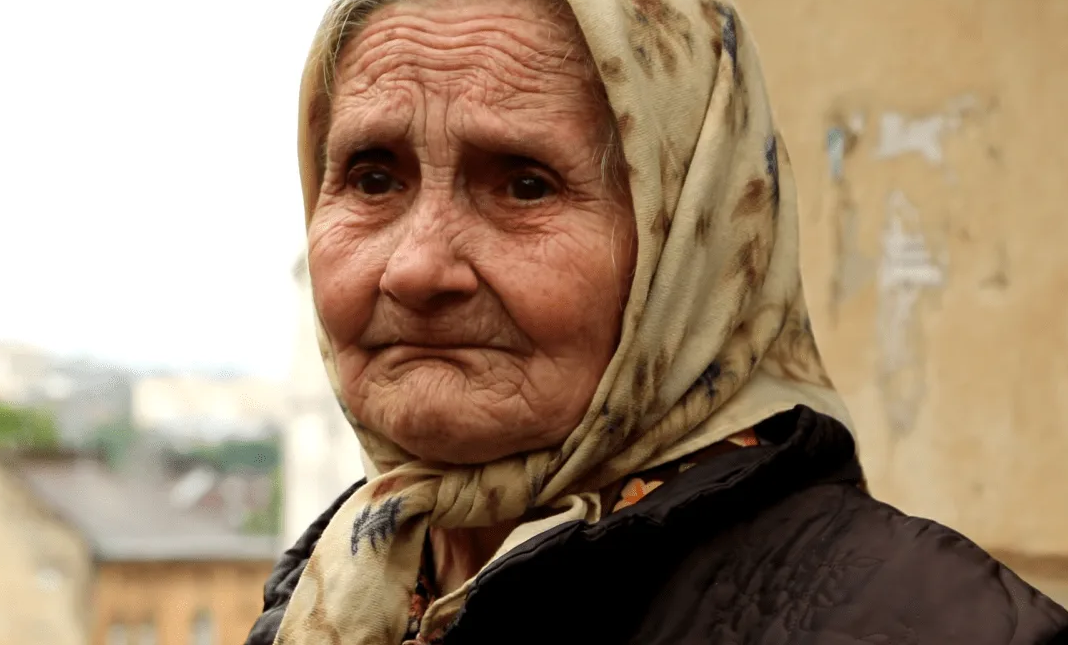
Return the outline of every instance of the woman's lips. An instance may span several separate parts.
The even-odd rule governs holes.
[[[510,349],[489,345],[423,345],[404,343],[385,345],[372,351],[376,354],[391,362],[398,364],[418,360],[435,359],[447,362],[466,363],[477,355],[489,352],[500,352],[513,353]]]
[[[468,302],[421,314],[407,310],[388,298],[382,298],[377,302],[365,327],[359,334],[356,344],[365,351],[375,353],[394,348],[412,348],[406,351],[423,351],[427,356],[435,352],[463,352],[495,350],[512,353],[518,356],[528,356],[534,353],[535,348],[532,341],[512,320],[498,300],[487,293]]]
[[[382,351],[395,348],[405,348],[430,352],[442,350],[479,350],[492,349],[504,351],[510,351],[514,349],[511,345],[493,340],[482,342],[425,342],[402,340],[382,343],[366,348],[370,351]]]

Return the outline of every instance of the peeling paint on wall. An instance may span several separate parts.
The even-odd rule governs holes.
[[[965,116],[979,108],[979,101],[974,95],[968,94],[950,100],[945,110],[918,118],[910,119],[898,112],[886,112],[881,115],[879,144],[875,156],[880,159],[887,159],[914,152],[919,154],[932,164],[941,165],[944,161],[943,138],[947,133],[959,129]]]
[[[875,272],[875,262],[860,250],[860,216],[857,207],[847,190],[841,190],[837,196],[836,213],[837,238],[836,243],[836,261],[833,275],[832,294],[832,313],[836,313],[839,306],[871,283]]]
[[[827,138],[827,151],[830,168],[830,173],[832,178],[837,181],[841,180],[844,172],[843,165],[846,152],[847,138],[847,131],[842,127],[835,125],[828,129]]]
[[[941,164],[943,160],[942,137],[948,126],[946,116],[936,115],[912,120],[908,120],[900,114],[891,112],[882,115],[880,123],[881,136],[876,156],[882,159],[890,158],[911,152],[917,152],[933,164]]]
[[[875,176],[877,185],[887,185],[885,174],[900,166],[885,163],[905,156],[937,168],[946,181],[944,190],[953,191],[955,171],[946,155],[946,145],[976,118],[996,110],[996,100],[980,100],[972,93],[952,98],[933,110],[909,113],[882,108],[831,112],[826,133],[826,149],[835,240],[830,303],[831,319],[837,321],[843,303],[872,286],[876,292],[877,361],[875,379],[883,402],[888,426],[897,435],[906,434],[916,426],[926,394],[923,316],[933,301],[923,295],[941,293],[947,279],[948,257],[936,257],[931,248],[948,248],[940,236],[934,245],[924,229],[920,210],[905,196],[909,188],[891,179],[892,189],[882,205],[883,231],[877,242],[866,235],[879,208],[855,183]],[[1002,262],[984,283],[987,290],[1004,289],[1007,282],[1007,262]],[[926,217],[927,225],[944,213],[932,212]]]
[[[914,427],[926,393],[925,374],[926,370],[920,302],[923,291],[943,288],[946,280],[946,260],[935,262],[921,228],[919,212],[901,190],[895,190],[887,197],[881,259],[878,274],[878,308],[877,319],[880,356],[879,386],[891,430],[903,435]]]
[[[845,176],[845,160],[853,150],[864,127],[864,116],[857,112],[848,117],[834,117],[827,133],[827,151],[830,174],[834,182],[834,224],[836,233],[835,262],[832,275],[831,304],[832,319],[836,318],[838,306],[869,284],[874,274],[874,262],[860,251],[859,236],[860,218],[851,188]]]

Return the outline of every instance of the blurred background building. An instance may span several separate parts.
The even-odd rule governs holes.
[[[289,419],[286,384],[225,374],[165,374],[58,357],[22,344],[0,344],[0,564],[7,601],[0,611],[0,645],[49,643],[77,645],[209,645],[241,642],[261,608],[262,586],[281,549],[282,484],[280,431]]]
[[[1068,471],[1062,468],[1068,449],[1068,257],[1060,248],[1067,238],[1068,136],[1058,124],[1068,109],[1067,3],[1060,0],[901,0],[891,3],[860,0],[736,0],[762,55],[773,105],[788,146],[801,200],[803,269],[812,321],[831,374],[850,405],[872,491],[904,511],[942,521],[979,542],[1061,603],[1068,603]],[[11,602],[0,603],[0,645],[202,645],[240,643],[257,613],[269,564],[343,490],[363,475],[357,443],[330,390],[317,348],[306,262],[276,249],[269,262],[280,267],[269,300],[295,303],[293,335],[252,342],[256,352],[279,355],[289,372],[275,377],[223,368],[150,367],[49,351],[24,342],[0,342],[0,569]],[[211,103],[217,110],[279,84],[264,110],[291,105],[304,48],[326,2],[301,7],[301,32],[282,50],[278,34],[296,29],[289,13],[275,27],[248,28],[248,20],[267,20],[237,0],[211,9],[245,27],[200,34],[232,44],[240,31],[239,49],[259,58],[230,70],[219,55],[204,63],[201,76],[218,67],[226,79],[209,89],[196,74],[166,77],[197,99],[233,86],[235,94]],[[249,248],[247,224],[228,229],[215,213],[213,236],[196,238],[224,255],[209,273],[228,290],[209,301],[206,281],[194,283],[198,257],[183,265],[190,306],[227,342],[213,346],[210,335],[164,336],[154,342],[230,348],[257,329],[244,320],[227,328],[228,314],[254,308],[253,273],[222,272]],[[272,200],[287,195],[279,235],[290,250],[300,222],[299,191],[287,129],[275,153],[286,183],[257,179]],[[138,297],[183,295],[160,288],[150,258],[168,242],[141,230],[146,248],[134,270],[118,258],[123,277],[142,270],[154,281]],[[113,308],[130,299],[130,279],[94,286]],[[167,18],[194,30],[213,24],[191,7]],[[6,272],[0,297],[16,292],[36,274]],[[231,161],[218,168],[197,148],[196,163],[230,181]],[[247,133],[251,142],[292,122],[280,117]],[[6,170],[37,167],[28,148]],[[226,135],[243,137],[244,120],[230,116]],[[249,67],[271,71],[264,76],[241,83]],[[0,255],[18,250],[0,233]],[[239,360],[219,349],[219,366]],[[258,210],[243,199],[234,213]],[[181,70],[193,62],[183,44]],[[0,320],[13,310],[0,298]],[[152,42],[174,36],[163,27]],[[177,133],[194,141],[199,128]],[[188,112],[170,120],[179,130]],[[79,301],[74,291],[54,297]]]
[[[252,377],[224,377],[194,374],[183,374],[139,379],[132,387],[131,406],[134,426],[165,435],[176,441],[190,442],[229,439],[262,439],[276,435],[288,419],[289,407],[285,384]]]
[[[9,607],[1,616],[0,634],[10,643],[130,645],[240,643],[262,608],[257,598],[277,554],[277,541],[271,536],[250,536],[241,530],[245,518],[224,504],[212,503],[213,481],[190,487],[187,479],[173,477],[161,466],[151,478],[133,478],[111,471],[103,461],[80,453],[49,451],[8,459],[0,476],[0,560]]]
[[[292,285],[299,297],[289,378],[278,381],[221,371],[145,370],[59,357],[22,343],[0,343],[0,546],[0,563],[20,602],[0,608],[0,645],[47,643],[79,645],[211,645],[240,642],[261,610],[262,588],[274,560],[344,490],[363,475],[357,442],[328,384],[318,349],[306,264],[302,254],[293,268]]]
[[[60,358],[23,343],[0,343],[0,400],[15,405],[49,409],[53,413],[61,439],[66,443],[84,443],[100,425],[112,422],[128,423],[131,410],[131,381],[128,370],[105,362],[81,358]]]

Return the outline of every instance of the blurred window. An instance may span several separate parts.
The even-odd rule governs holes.
[[[157,645],[157,641],[156,626],[152,620],[147,620],[139,626],[137,645]]]
[[[113,623],[109,626],[106,638],[107,645],[130,645],[126,625],[119,623]]]
[[[191,640],[190,645],[215,645],[214,625],[210,612],[206,610],[201,610],[197,614],[193,622],[191,634]]]

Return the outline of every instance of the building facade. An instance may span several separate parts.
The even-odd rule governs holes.
[[[105,561],[97,565],[93,590],[93,610],[88,642],[92,645],[224,645],[242,643],[262,609],[262,588],[272,566],[270,561],[220,560],[192,561],[131,561]]]
[[[277,537],[247,535],[234,527],[226,512],[181,503],[171,482],[156,480],[130,480],[105,468],[95,457],[73,454],[28,455],[7,456],[0,470],[0,566],[4,571],[5,602],[0,604],[0,645],[44,643],[59,645],[221,645],[242,642],[262,609],[263,585],[280,550]]]
[[[10,468],[0,465],[0,569],[3,573],[4,602],[0,604],[0,645],[21,645],[27,643],[47,643],[57,645],[89,645],[88,632],[92,619],[91,604],[93,568],[91,546],[77,528],[42,501]]]

